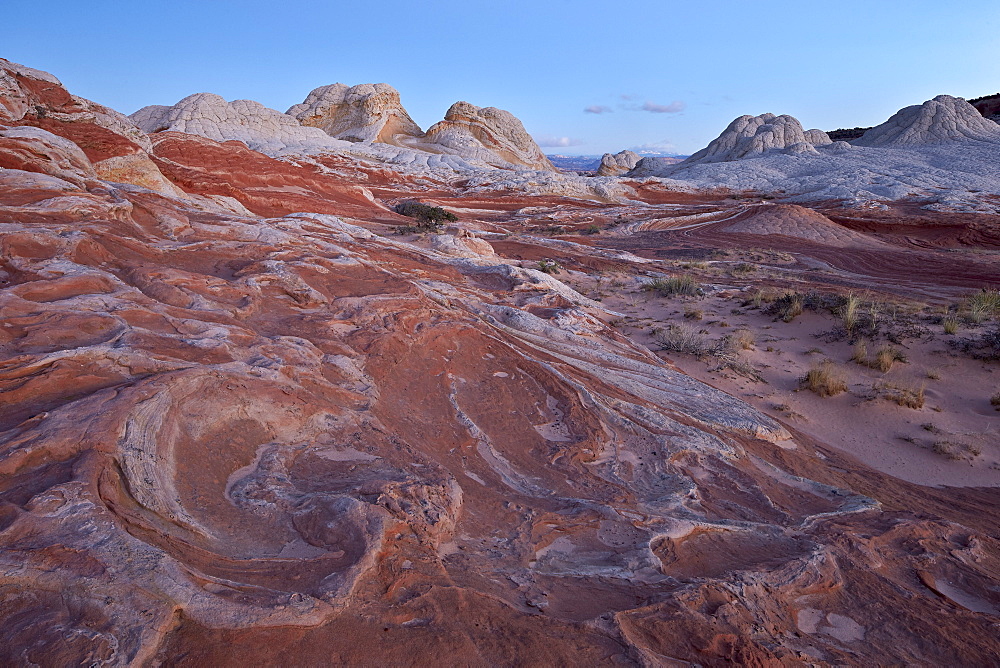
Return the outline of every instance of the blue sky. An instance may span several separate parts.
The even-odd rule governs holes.
[[[548,153],[595,154],[646,145],[688,154],[706,145],[737,115],[769,112],[795,115],[806,126],[824,129],[880,123],[902,106],[918,103],[941,93],[972,97],[1000,91],[1000,1],[963,0],[956,3],[887,0],[790,2],[606,0],[495,1],[453,0],[358,2],[125,2],[52,0],[32,3],[5,3],[0,56],[55,74],[72,92],[128,113],[148,104],[171,104],[193,92],[214,92],[228,99],[250,98],[283,111],[320,85],[386,82],[400,90],[404,106],[423,129],[431,126],[457,100],[506,109],[519,117]]]

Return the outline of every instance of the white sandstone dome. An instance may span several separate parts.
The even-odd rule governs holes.
[[[774,149],[786,149],[798,144],[805,143],[813,146],[829,144],[833,142],[825,132],[816,129],[805,131],[798,120],[791,116],[766,113],[758,116],[743,115],[736,119],[714,140],[704,149],[694,154],[681,164],[724,162],[757,156]]]
[[[176,131],[199,135],[217,141],[239,140],[254,150],[270,155],[294,151],[334,150],[343,145],[318,128],[304,127],[295,118],[251,100],[236,100],[228,103],[222,96],[209,93],[197,93],[183,99],[173,106],[152,105],[142,108],[129,117],[144,132]]]
[[[423,132],[402,106],[399,93],[394,87],[384,83],[358,85],[351,87],[339,83],[317,88],[310,92],[303,103],[292,106],[286,113],[298,120],[302,125],[320,128],[329,135],[336,138],[354,142],[375,142],[395,144],[397,135],[416,137],[422,136]]]
[[[880,147],[896,147],[938,143],[956,140],[970,140],[996,142],[1000,141],[1000,125],[983,117],[977,109],[963,99],[946,95],[940,95],[921,104],[903,108],[882,124],[872,128],[852,143],[857,146]]]

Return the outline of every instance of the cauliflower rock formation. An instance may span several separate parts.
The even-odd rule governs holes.
[[[705,148],[691,156],[683,164],[722,162],[760,155],[772,149],[786,149],[798,144],[823,145],[833,143],[824,131],[814,129],[806,131],[798,120],[788,115],[775,116],[774,114],[766,113],[759,116],[744,115],[734,120],[723,133]]]
[[[418,137],[423,135],[422,130],[411,118],[401,104],[398,91],[387,83],[363,84],[350,87],[340,83],[317,88],[310,92],[303,103],[292,106],[286,113],[299,120],[302,125],[320,128],[330,136],[354,142],[374,142],[397,144],[396,135]]]
[[[616,154],[607,153],[602,156],[601,163],[597,171],[597,176],[613,176],[621,174],[634,168],[641,159],[639,155],[627,149]]]
[[[199,93],[188,96],[173,106],[150,105],[137,111],[129,117],[144,131],[150,134],[163,131],[176,131],[203,136],[219,142],[231,140],[241,141],[254,150],[270,155],[294,152],[312,152],[323,149],[336,150],[346,144],[331,137],[319,128],[303,127],[296,118],[266,107],[252,100],[236,100],[228,103],[222,96],[209,93]]]
[[[1000,126],[982,116],[977,109],[963,99],[946,95],[939,95],[921,104],[903,108],[882,124],[869,130],[859,139],[853,142],[855,145],[873,147],[893,147],[929,144],[959,140],[969,140],[995,142],[1000,141]]]
[[[444,120],[431,127],[420,147],[477,159],[498,167],[520,166],[538,170],[557,171],[516,117],[509,112],[491,107],[481,108],[465,102],[457,102],[450,107]]]

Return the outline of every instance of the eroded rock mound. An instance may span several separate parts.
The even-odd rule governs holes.
[[[836,223],[817,211],[802,206],[791,204],[777,204],[756,206],[723,227],[728,232],[766,236],[773,235],[782,235],[796,238],[815,243],[836,247],[861,247],[868,248],[885,245],[864,234],[851,230]]]
[[[463,157],[471,157],[499,167],[519,166],[537,170],[557,171],[516,117],[509,112],[491,107],[481,108],[465,102],[458,102],[450,107],[443,120],[429,128],[423,143],[437,145],[441,151],[454,153]]]
[[[95,176],[109,181],[137,185],[171,195],[182,195],[159,171],[148,157],[152,147],[147,136],[126,116],[112,109],[69,93],[57,78],[47,73],[0,59],[0,125],[31,126],[69,140],[73,148],[62,146],[60,150],[82,151]],[[54,163],[50,161],[37,164],[45,164],[50,171]],[[6,136],[8,147],[13,136],[8,132]],[[76,166],[88,171],[78,160]]]
[[[684,161],[681,165],[700,163],[723,162],[758,156],[775,149],[786,149],[802,144],[813,146],[833,143],[822,130],[803,130],[801,123],[792,116],[766,113],[759,116],[744,115],[734,120],[719,137],[712,141],[708,146]]]
[[[602,157],[601,162],[597,172],[597,176],[615,176],[626,172],[634,168],[641,158],[637,153],[629,150],[625,150],[615,154],[606,153]]]
[[[403,108],[398,91],[390,85],[382,83],[358,85],[351,87],[338,83],[318,88],[310,92],[303,103],[292,106],[286,113],[298,119],[302,125],[320,128],[332,137],[354,142],[374,142],[397,144],[396,136],[420,137],[424,134]]]
[[[984,117],[977,109],[963,99],[946,95],[940,95],[919,105],[914,105],[901,109],[884,123],[869,130],[859,139],[851,143],[859,146],[876,147],[903,147],[966,140],[1000,142],[1000,126]]]
[[[209,93],[197,93],[183,99],[173,106],[151,105],[136,111],[130,117],[143,132],[150,133],[173,131],[199,135],[220,142],[232,140],[241,141],[251,149],[273,156],[285,153],[336,150],[346,144],[333,138],[318,128],[302,126],[296,118],[266,107],[252,100],[238,100],[228,102],[220,96]]]

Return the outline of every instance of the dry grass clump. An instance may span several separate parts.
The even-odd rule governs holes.
[[[948,335],[952,335],[956,334],[959,326],[959,322],[957,318],[951,317],[944,317],[941,322],[943,329],[944,333]]]
[[[932,450],[937,454],[945,456],[953,460],[971,459],[980,455],[982,450],[978,447],[979,446],[945,440],[936,441],[932,446]]]
[[[756,272],[758,268],[755,264],[743,262],[734,266],[730,269],[730,273],[735,276],[746,275]]]
[[[686,274],[664,278],[658,278],[648,282],[643,285],[644,290],[656,292],[662,296],[689,296],[693,297],[702,295],[704,292],[700,285],[693,276]]]
[[[849,293],[845,298],[845,300],[840,309],[840,312],[845,329],[849,332],[853,332],[858,323],[859,315],[859,309],[861,301],[855,294]]]
[[[713,349],[713,343],[709,338],[692,327],[679,324],[672,325],[665,329],[659,329],[654,332],[654,338],[664,350],[695,355],[705,355]]]
[[[923,384],[915,388],[897,384],[885,383],[879,383],[874,388],[877,395],[894,402],[901,406],[913,409],[919,409],[923,407],[925,403],[925,388]]]
[[[702,310],[693,308],[687,308],[684,313],[684,318],[686,319],[699,321],[704,318],[704,313]]]
[[[755,344],[755,339],[754,335],[750,330],[742,329],[732,333],[732,341],[734,346],[741,350],[752,350]]]
[[[974,293],[966,298],[964,305],[967,311],[969,320],[975,323],[981,323],[1000,315],[1000,290],[983,288],[980,292]]]
[[[827,360],[810,369],[801,380],[803,387],[823,397],[834,396],[843,392],[847,391],[847,385],[842,375],[831,361]]]
[[[870,356],[866,340],[859,340],[855,345],[852,353],[851,360],[859,364],[879,371],[885,373],[889,371],[896,362],[906,362],[906,358],[901,351],[889,344],[884,344],[877,349],[874,356]]]

